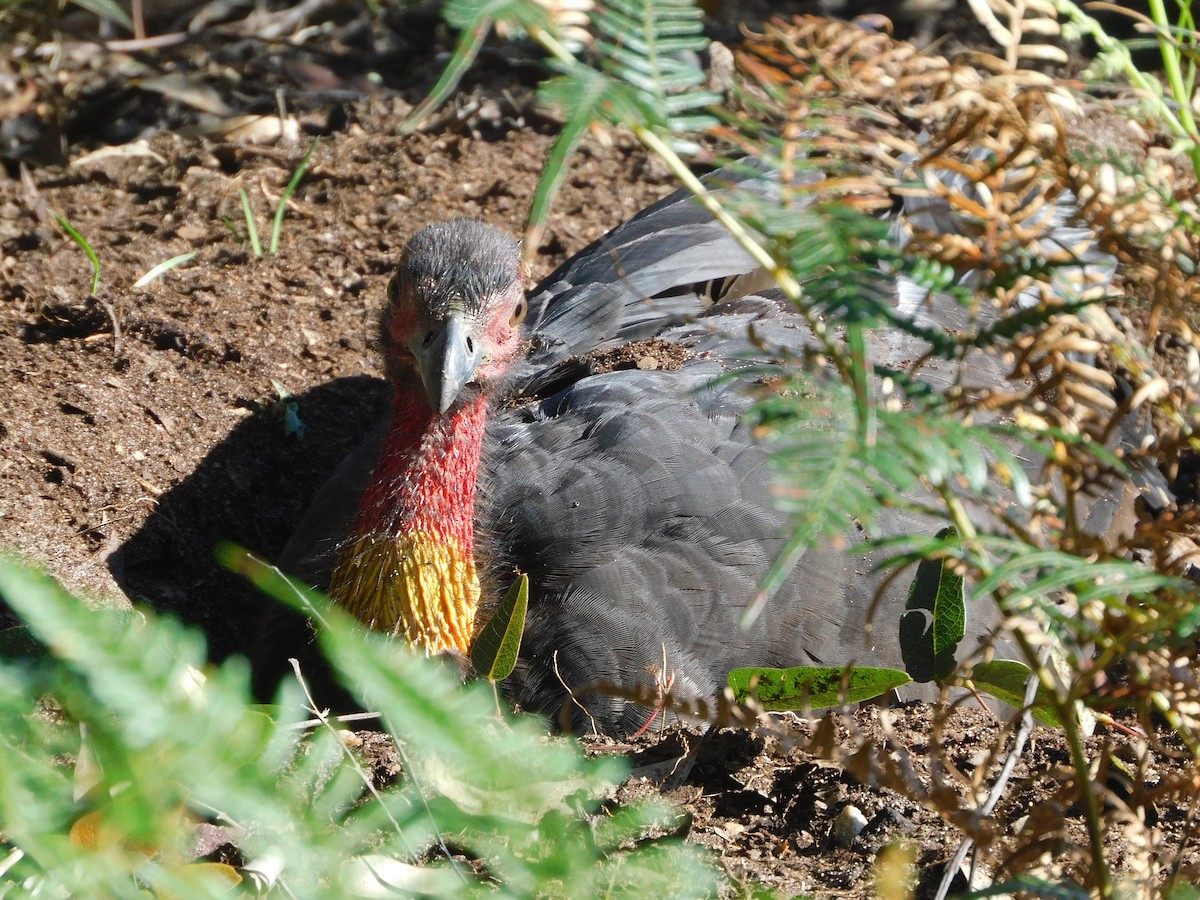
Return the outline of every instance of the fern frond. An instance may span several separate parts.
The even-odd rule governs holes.
[[[791,532],[787,547],[763,586],[767,594],[778,588],[805,548],[821,540],[839,540],[852,520],[869,536],[876,535],[875,522],[882,509],[901,507],[921,509],[935,508],[940,492],[973,496],[973,508],[983,509],[990,502],[1007,505],[1004,497],[1014,498],[1024,507],[1034,502],[1027,461],[1017,454],[1022,442],[1014,439],[1014,428],[1003,424],[975,424],[953,417],[946,401],[931,392],[904,397],[902,381],[872,409],[872,430],[864,433],[858,411],[860,402],[852,384],[824,375],[810,375],[798,370],[787,381],[772,384],[769,395],[756,402],[748,420],[767,440],[773,463],[781,473],[777,505],[790,516]],[[878,386],[878,373],[871,372],[872,386]]]
[[[971,9],[992,38],[1005,52],[1005,68],[1014,72],[1022,62],[1035,61],[1065,64],[1068,60],[1067,54],[1059,47],[1042,42],[1033,42],[1030,38],[1058,37],[1063,33],[1054,4],[1048,0],[1030,0],[1017,4],[996,0],[968,0]]]
[[[706,78],[695,57],[709,46],[703,31],[702,12],[692,0],[610,0],[599,5],[593,21],[599,36],[594,45],[599,70],[616,81],[629,86],[641,94],[642,124],[677,132],[701,130],[715,124],[715,118],[702,110],[721,99],[719,95],[701,88]],[[632,123],[611,113],[603,118],[609,122]],[[582,72],[576,72],[577,77],[588,77]]]
[[[239,569],[322,619],[322,641],[337,668],[368,692],[401,746],[406,769],[400,785],[376,790],[331,724],[307,740],[295,726],[307,709],[295,689],[270,716],[249,701],[249,666],[241,659],[206,667],[202,636],[149,613],[91,610],[49,579],[0,556],[0,594],[29,624],[30,632],[47,649],[35,660],[0,657],[0,797],[4,812],[5,878],[30,894],[58,896],[134,896],[149,888],[178,897],[227,895],[230,885],[204,866],[191,865],[196,817],[213,816],[225,824],[247,863],[243,872],[270,870],[270,888],[294,897],[352,897],[387,889],[397,894],[471,895],[498,890],[516,896],[598,895],[642,887],[661,897],[717,894],[717,873],[695,848],[652,841],[645,847],[634,846],[649,827],[661,833],[675,815],[662,804],[637,805],[605,823],[602,836],[584,810],[626,771],[619,759],[586,761],[573,741],[549,738],[535,720],[505,722],[498,719],[493,695],[485,687],[463,688],[448,670],[381,635],[365,636],[339,611],[245,555],[234,557]],[[81,730],[96,784],[81,802],[75,796],[70,761],[81,758]],[[488,863],[485,876],[455,860],[441,836]]]
[[[565,173],[564,163],[588,129],[598,124],[648,127],[677,134],[705,130],[717,122],[705,108],[720,100],[719,95],[699,87],[707,77],[692,58],[709,45],[702,31],[702,13],[692,0],[614,0],[601,5],[593,21],[601,36],[592,46],[599,63],[593,67],[559,53],[552,66],[561,74],[539,86],[538,98],[543,104],[560,112],[566,119],[550,155],[556,165],[548,166],[535,191],[525,233],[525,253],[535,253],[540,242],[541,224]],[[685,139],[675,141],[677,149],[694,149]]]
[[[523,30],[533,27],[553,28],[556,24],[549,11],[534,0],[449,0],[442,11],[447,23],[461,31],[454,52],[429,94],[409,115],[400,126],[403,133],[410,133],[421,127],[428,116],[444,102],[457,87],[462,77],[473,63],[493,27],[499,22],[505,23],[508,27]]]
[[[884,565],[891,568],[908,565],[927,557],[931,551],[960,560],[976,577],[975,594],[999,596],[1006,613],[1034,620],[1066,647],[1075,647],[1091,658],[1096,648],[1111,648],[1123,654],[1158,646],[1167,641],[1185,649],[1200,626],[1200,610],[1193,585],[1180,578],[1157,572],[1135,561],[1087,558],[1057,549],[1031,547],[1027,540],[996,534],[979,534],[973,541],[948,543],[917,534],[880,542],[892,551]],[[1107,620],[1110,627],[1098,627]]]

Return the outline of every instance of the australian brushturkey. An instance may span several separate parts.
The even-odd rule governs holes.
[[[521,708],[557,713],[570,691],[578,724],[615,733],[631,733],[646,723],[648,710],[596,686],[669,690],[676,699],[711,698],[731,668],[743,665],[898,663],[897,629],[908,579],[897,579],[884,596],[872,629],[864,627],[879,580],[861,528],[848,520],[843,540],[810,548],[749,629],[738,624],[785,541],[788,523],[773,501],[774,468],[746,423],[747,381],[763,381],[764,347],[801,347],[813,338],[797,312],[772,291],[739,295],[729,284],[755,269],[750,257],[709,214],[681,191],[651,206],[571,259],[528,294],[524,290],[517,242],[495,229],[465,218],[427,227],[413,235],[389,287],[381,338],[396,391],[393,412],[318,496],[281,561],[284,567],[321,586],[363,621],[432,651],[464,650],[519,571],[530,575],[530,606],[520,664],[506,688]],[[967,309],[899,282],[889,288],[899,314],[939,330],[962,328]],[[872,339],[876,362],[887,365],[918,358],[925,349],[910,333],[882,331]],[[886,510],[878,524],[883,534],[934,534],[942,523],[910,513]],[[966,376],[979,385],[1002,385],[1005,372],[981,353]],[[1096,504],[1094,531],[1107,528],[1122,505],[1120,490]],[[755,172],[724,177],[770,194]],[[938,388],[947,376],[931,364],[921,375]],[[750,379],[721,377],[754,365]],[[991,617],[972,613],[977,633]]]

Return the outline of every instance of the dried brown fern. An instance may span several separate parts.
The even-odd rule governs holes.
[[[771,21],[736,50],[738,111],[758,126],[734,122],[720,132],[729,143],[760,153],[763,133],[776,135],[784,180],[809,157],[836,166],[830,178],[805,188],[869,210],[889,209],[900,199],[945,211],[943,216],[917,216],[908,229],[906,251],[958,272],[985,273],[982,293],[999,319],[1033,309],[1038,326],[980,344],[1006,362],[1007,386],[957,397],[963,416],[1004,417],[1057,438],[1046,464],[1048,490],[1018,536],[1033,549],[1063,550],[1098,562],[1137,553],[1147,566],[1161,572],[1195,571],[1200,553],[1191,539],[1200,519],[1194,507],[1175,509],[1162,491],[1137,501],[1137,522],[1106,542],[1091,536],[1077,520],[1088,499],[1114,490],[1128,479],[1123,468],[1170,471],[1195,444],[1194,425],[1200,405],[1200,347],[1191,300],[1200,297],[1200,235],[1194,185],[1163,153],[1132,161],[1089,148],[1065,123],[1085,121],[1097,108],[1072,82],[1052,77],[1037,67],[1066,62],[1056,10],[1049,0],[971,0],[972,8],[1002,49],[953,60],[923,53],[877,28],[809,16]],[[1168,715],[1187,752],[1200,752],[1200,694],[1193,651],[1167,649],[1163,636],[1182,627],[1170,596],[1124,608],[1094,600],[1080,605],[1067,595],[1049,617],[1096,646],[1096,662],[1056,676],[1067,697],[1090,696],[1097,707],[1126,704],[1143,711],[1148,734],[1152,708]],[[979,840],[991,841],[956,797],[917,786],[894,748],[865,747],[844,762],[861,778],[885,784],[940,809]],[[1093,877],[1102,894],[1110,891],[1094,784],[1078,777],[1064,785],[1063,805],[1084,799],[1093,811],[1091,850],[1074,856],[1075,875]],[[1065,841],[1060,818],[1057,828],[1034,830],[996,858],[1002,872],[1038,870],[1034,849],[1052,831]],[[1143,828],[1132,843],[1146,852],[1125,862],[1129,877],[1148,884],[1165,876],[1152,857],[1153,837]],[[1067,245],[1055,209],[1073,205],[1078,228]],[[1129,676],[1117,687],[1106,677],[1105,665],[1127,656]],[[1072,750],[1077,777],[1088,769],[1078,733]],[[1125,298],[1110,296],[1114,262]],[[1149,757],[1144,745],[1131,755],[1144,767]],[[815,739],[810,752],[834,751]],[[1105,763],[1110,751],[1100,748],[1093,758]],[[1163,357],[1164,337],[1177,358]],[[1122,461],[1110,464],[1100,447]],[[1163,376],[1172,367],[1185,377]]]

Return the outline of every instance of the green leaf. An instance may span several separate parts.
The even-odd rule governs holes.
[[[491,681],[500,681],[508,677],[516,666],[523,634],[528,604],[528,576],[522,573],[512,585],[489,621],[480,632],[471,648],[471,659],[476,672]]]
[[[192,845],[192,818],[184,809],[239,822],[239,848],[248,860],[271,860],[275,893],[290,896],[351,896],[347,876],[402,875],[398,888],[436,885],[442,894],[529,896],[715,896],[729,892],[704,849],[649,837],[680,819],[666,804],[628,804],[596,824],[594,809],[628,773],[622,759],[585,759],[576,741],[550,736],[536,717],[499,721],[488,685],[461,685],[455,672],[387,636],[372,632],[270,567],[226,546],[223,560],[322,622],[320,636],[347,682],[377,700],[380,716],[400,738],[404,779],[368,792],[363,769],[333,729],[297,730],[310,713],[296,682],[285,682],[272,716],[249,702],[249,669],[241,657],[206,665],[201,635],[155,613],[90,609],[47,577],[0,553],[0,594],[54,653],[35,665],[0,656],[0,796],[4,811],[3,880],[44,896],[215,896],[229,871],[175,864]],[[82,811],[105,828],[104,845],[69,839]],[[69,765],[80,758],[81,735],[86,735],[87,795],[81,806]],[[482,875],[450,856],[446,842],[489,864]],[[53,697],[56,715],[34,714],[45,697]],[[390,873],[376,870],[375,862],[401,861]]]
[[[163,262],[156,265],[133,283],[132,288],[139,289],[154,281],[167,272],[190,261],[198,255],[199,251],[193,251],[177,255]]]
[[[53,210],[49,210],[50,214],[67,234],[84,252],[92,265],[93,273],[90,290],[93,296],[96,292],[100,277],[101,267],[97,256],[86,239],[61,215]]]
[[[1024,707],[1028,679],[1034,674],[1028,665],[1018,661],[1000,659],[975,665],[972,670],[970,681],[979,690],[1018,708]],[[1045,689],[1039,686],[1031,711],[1036,720],[1052,727],[1061,727],[1061,720]]]
[[[269,253],[273,255],[277,254],[282,228],[283,219],[288,201],[298,186],[320,141],[319,135],[308,150],[293,174],[281,195],[274,216],[272,232],[269,247]]]
[[[728,676],[728,684],[738,702],[744,702],[753,695],[766,710],[777,711],[824,708],[870,699],[912,681],[909,675],[897,669],[877,667],[800,666],[787,668],[749,667],[733,669]]]
[[[902,657],[906,668],[916,682],[929,682],[945,678],[955,667],[955,651],[965,632],[964,578],[952,569],[949,559],[923,559],[919,564],[910,588],[905,611],[900,623],[900,640]],[[937,533],[938,540],[957,538],[956,529],[949,527]]]
[[[247,233],[254,253],[256,257],[261,257],[262,253],[262,249],[255,222],[253,212],[248,195],[244,188],[239,191],[245,223],[247,228]]]

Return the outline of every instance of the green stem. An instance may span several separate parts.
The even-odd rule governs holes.
[[[244,218],[246,224],[248,237],[250,241],[253,252],[256,257],[262,257],[262,249],[254,218],[253,212],[247,192],[244,188],[239,190]]]
[[[1040,654],[1019,627],[1011,632],[1027,663],[1036,674],[1045,694],[1061,722],[1080,790],[1093,860],[1093,869],[1098,895],[1106,900],[1113,896],[1113,883],[1105,854],[1103,825],[1098,800],[1092,786],[1090,769],[1083,744],[1076,703],[1069,691],[1064,695],[1051,673],[1051,666],[1042,663]],[[969,519],[962,501],[948,487],[942,486],[941,493],[952,521],[962,536],[964,546],[974,557],[969,564],[986,577],[991,574],[992,568],[983,554],[973,525]],[[1003,599],[997,589],[997,600],[1004,612]]]
[[[552,34],[539,26],[531,25],[527,27],[527,33],[553,57],[560,62],[567,64],[575,62],[575,56]]]
[[[1173,98],[1177,101],[1181,125],[1193,140],[1190,155],[1197,172],[1200,175],[1200,144],[1196,144],[1197,127],[1188,92],[1180,66],[1180,54],[1171,35],[1171,24],[1168,20],[1162,0],[1149,0],[1149,6],[1153,20],[1160,30],[1156,37],[1164,65],[1164,69]]]
[[[428,95],[399,126],[402,134],[412,133],[419,129],[428,115],[442,104],[458,84],[462,75],[473,63],[493,25],[490,19],[476,22],[461,32],[451,60]]]
[[[1083,805],[1092,859],[1092,870],[1098,897],[1108,900],[1114,896],[1114,886],[1105,851],[1103,822],[1098,798],[1092,784],[1091,770],[1083,743],[1076,702],[1068,696],[1064,698],[1050,673],[1051,665],[1040,665],[1038,653],[1020,628],[1013,630],[1012,635],[1026,659],[1034,668],[1045,693],[1061,722],[1080,792],[1080,798]]]
[[[753,237],[745,227],[720,204],[668,144],[650,129],[644,126],[634,126],[633,131],[640,141],[666,163],[672,172],[697,199],[733,236],[758,264],[774,278],[778,286],[791,301],[798,302],[803,298],[800,285],[789,270],[778,263]]]
[[[1200,145],[1195,124],[1191,114],[1190,102],[1181,80],[1170,85],[1174,96],[1189,125],[1179,120],[1161,95],[1161,86],[1134,65],[1129,49],[1122,43],[1108,35],[1098,21],[1085,13],[1071,0],[1054,0],[1057,11],[1075,24],[1095,41],[1101,52],[1109,54],[1118,61],[1133,86],[1138,89],[1155,108],[1155,112],[1175,136],[1190,141],[1189,153],[1195,171],[1200,177]],[[1155,18],[1161,22],[1167,21],[1160,0],[1150,0],[1152,11],[1157,3]],[[1165,60],[1170,53],[1160,36],[1159,40]],[[1178,67],[1178,56],[1174,53],[1176,71]],[[1167,63],[1168,71],[1171,64]]]

